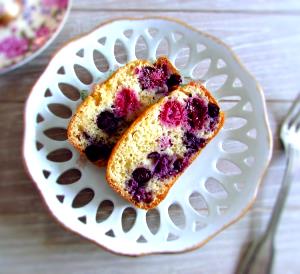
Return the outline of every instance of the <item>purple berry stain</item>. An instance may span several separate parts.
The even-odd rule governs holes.
[[[126,183],[126,188],[125,188],[136,202],[140,203],[141,202],[147,203],[151,203],[152,201],[153,200],[151,191],[147,191],[145,186],[142,186],[137,182],[133,179],[129,179]]]
[[[205,139],[201,138],[199,138],[194,134],[190,132],[185,132],[184,136],[183,137],[183,144],[185,145],[189,152],[193,153],[197,151],[200,148],[204,147],[205,143]]]
[[[169,156],[166,154],[162,154],[158,160],[156,161],[154,169],[154,174],[158,177],[162,179],[164,179],[171,175],[172,171],[172,163],[173,159]]]
[[[159,139],[158,140],[160,147],[161,150],[166,150],[167,148],[172,146],[172,142],[170,137],[168,136],[164,136]]]
[[[147,157],[148,159],[152,159],[157,160],[160,158],[160,153],[156,152],[152,152],[148,154]]]
[[[188,163],[188,159],[180,157],[172,156],[165,154],[160,154],[157,152],[151,152],[147,157],[148,159],[152,159],[152,163],[154,167],[154,176],[155,176],[161,179],[165,179],[169,177],[177,174],[182,171],[187,167]]]
[[[141,187],[139,188],[138,188],[136,192],[133,194],[133,198],[136,202],[140,202],[149,203],[152,201],[152,194],[149,190],[148,192],[145,187]]]
[[[173,167],[175,174],[182,172],[187,166],[187,159],[183,158],[178,158],[174,161],[173,166]]]
[[[130,194],[134,194],[138,188],[139,186],[137,182],[133,179],[129,179],[126,184],[127,190]]]

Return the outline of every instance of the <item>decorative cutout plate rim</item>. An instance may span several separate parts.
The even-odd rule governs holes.
[[[41,194],[46,205],[49,209],[51,213],[60,224],[66,228],[84,237],[110,251],[119,254],[132,256],[136,256],[157,253],[176,253],[191,250],[201,246],[227,227],[242,217],[248,210],[254,201],[261,181],[271,159],[272,147],[272,142],[271,133],[267,117],[264,95],[261,88],[250,73],[246,70],[237,57],[230,48],[221,41],[213,36],[204,32],[198,30],[190,26],[183,22],[169,18],[161,17],[146,17],[142,18],[119,18],[105,22],[90,32],[70,41],[61,48],[53,57],[44,72],[36,83],[31,92],[26,103],[25,112],[25,125],[23,145],[24,164],[32,180],[37,186]],[[184,229],[180,230],[174,227],[173,230],[180,234],[179,238],[181,242],[178,243],[177,239],[172,242],[168,241],[165,237],[166,233],[172,233],[164,228],[161,224],[156,235],[147,234],[146,239],[147,243],[139,243],[137,238],[132,237],[132,233],[127,233],[121,232],[122,227],[120,228],[115,228],[111,231],[117,231],[117,236],[112,237],[108,237],[104,235],[99,236],[101,229],[99,231],[100,224],[95,224],[93,228],[90,219],[86,221],[89,225],[88,230],[86,226],[78,221],[79,216],[74,213],[75,210],[66,206],[63,207],[64,204],[58,203],[54,191],[55,187],[53,186],[53,194],[48,192],[52,190],[50,186],[45,185],[45,179],[42,174],[33,170],[33,166],[30,161],[33,156],[31,155],[38,155],[38,151],[35,150],[35,142],[38,129],[36,129],[36,123],[32,121],[32,118],[36,116],[33,108],[33,104],[35,100],[34,96],[37,95],[40,90],[46,90],[46,85],[43,84],[43,80],[47,77],[52,80],[57,70],[54,70],[54,64],[61,54],[66,50],[70,51],[72,47],[86,39],[90,38],[98,32],[105,32],[104,28],[114,28],[114,24],[118,24],[121,23],[130,25],[133,21],[138,23],[135,25],[131,25],[132,30],[137,32],[140,31],[139,26],[141,25],[145,28],[150,29],[153,23],[161,22],[161,28],[158,32],[163,32],[165,27],[172,27],[180,29],[183,33],[183,35],[188,35],[188,33],[194,33],[197,38],[201,37],[212,46],[217,47],[216,52],[224,54],[223,59],[227,59],[231,61],[230,65],[235,66],[241,70],[241,73],[247,82],[245,89],[248,93],[242,95],[245,96],[255,96],[250,100],[257,100],[258,105],[254,108],[259,108],[260,114],[262,114],[264,118],[259,126],[262,131],[264,146],[265,144],[264,154],[260,159],[260,163],[263,167],[257,171],[259,176],[255,176],[255,186],[251,191],[251,197],[248,197],[242,206],[238,208],[230,208],[231,214],[230,217],[227,213],[223,215],[218,220],[223,218],[223,222],[219,221],[218,228],[205,233],[201,229],[197,233],[195,228],[196,224],[196,219],[194,219],[192,224],[188,223]],[[168,214],[170,213],[162,213],[177,202],[176,195],[173,190],[176,186],[178,192],[182,185],[178,181],[168,195],[166,204],[163,202],[158,208],[159,214]],[[118,205],[117,209],[113,208],[120,216],[120,218],[125,209],[131,206],[125,202],[117,200],[119,198],[111,197],[111,200]],[[142,213],[142,211],[136,209],[136,218],[133,227],[136,226],[137,218],[145,223],[146,223],[146,212]],[[217,98],[220,98],[222,87],[227,85],[227,83],[231,81],[232,86],[234,90],[233,84],[234,80],[229,77],[231,80],[226,79],[220,89],[216,90]],[[216,137],[216,141],[211,141],[219,146],[215,149],[221,151],[222,142],[221,137]],[[187,243],[183,243],[180,237],[187,236],[187,233],[192,233],[193,237],[189,237]],[[121,240],[124,244],[129,246],[129,250],[126,250],[119,246],[117,242]],[[155,243],[155,237],[160,237],[167,242],[161,244]],[[60,212],[62,208],[69,219],[65,219],[60,216]],[[201,219],[198,212],[196,216],[194,211],[192,214],[189,212],[188,216],[189,220],[194,215]],[[89,171],[84,172],[95,172],[96,168],[92,166],[88,166]],[[214,209],[217,207],[217,203],[210,199],[210,203]],[[92,233],[92,229],[96,227],[98,225],[98,235]],[[183,210],[182,204],[179,203],[186,219],[186,205]],[[206,189],[199,189],[197,184],[197,189],[203,199],[203,194],[201,191]],[[227,68],[218,70],[218,72],[227,72],[228,66]],[[218,60],[212,60],[216,67],[215,70],[217,70],[217,64]],[[144,226],[143,228],[139,234],[144,237]],[[118,237],[118,234],[122,236],[128,236],[128,239]],[[75,105],[71,105],[71,109],[73,112],[76,107]],[[244,99],[240,97],[240,103],[236,103],[236,105],[241,104]],[[82,188],[77,188],[75,187],[78,193],[81,192]],[[104,79],[107,75],[107,74],[100,72]],[[192,168],[189,168],[184,174],[191,172]],[[92,186],[88,184],[84,184],[86,189]],[[191,192],[186,199],[188,200],[194,192]],[[210,64],[206,74],[209,74],[211,65]],[[209,197],[210,194],[205,192],[205,198]],[[137,41],[140,34],[133,37]],[[249,89],[253,90],[254,94],[249,94]],[[169,227],[175,224],[170,220]],[[39,110],[42,110],[44,104],[41,104]],[[202,184],[203,185],[208,181],[203,179]],[[226,186],[232,191],[233,187],[231,186]],[[220,208],[218,208],[218,213],[213,213],[216,214],[220,214]],[[197,236],[202,232],[202,238]],[[111,63],[117,64],[116,59],[113,63],[110,59]],[[229,108],[228,113],[232,115],[235,113],[231,113]],[[131,232],[135,229],[131,228],[128,232]],[[61,63],[63,68],[65,68],[65,64]],[[100,204],[106,199],[102,198]],[[64,188],[58,188],[60,192]],[[215,215],[211,218],[219,218]],[[192,231],[188,231],[187,225]],[[71,155],[70,162],[74,157]],[[212,148],[211,144],[207,150]],[[246,118],[246,125],[249,121]],[[57,96],[60,98],[56,93],[53,97]],[[76,198],[78,196],[74,196],[72,200]],[[209,48],[207,51],[214,50]],[[199,158],[206,157],[201,155]],[[74,164],[78,164],[78,160],[76,163],[73,161]],[[213,210],[209,209],[209,211],[216,212]],[[254,141],[249,143],[253,145]],[[221,184],[224,187],[223,180]],[[99,193],[94,194],[96,197]],[[189,38],[187,42],[191,42]],[[190,68],[190,76],[192,70]],[[208,77],[208,81],[212,77]],[[74,82],[72,86],[76,86]],[[70,148],[71,152],[75,152]],[[189,206],[192,202],[188,202]],[[105,232],[103,228],[101,232]],[[150,56],[149,51],[147,56]],[[234,70],[231,66],[231,71]],[[242,87],[239,91],[245,88]],[[96,193],[99,190],[95,189]],[[207,202],[204,198],[204,202],[207,203]],[[67,124],[68,120],[64,122]],[[117,38],[113,41],[116,42]],[[100,189],[102,187],[98,185]],[[46,189],[48,190],[46,195]],[[79,208],[80,211],[83,208]],[[241,127],[243,130],[244,126]],[[223,138],[227,135],[222,136]],[[166,232],[162,231],[165,229]],[[241,129],[238,128],[237,131]],[[34,149],[34,154],[32,149]]]

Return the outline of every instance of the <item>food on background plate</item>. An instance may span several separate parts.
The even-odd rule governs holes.
[[[146,108],[155,103],[161,98],[167,95],[178,87],[182,81],[180,74],[166,57],[159,57],[154,64],[144,60],[139,60],[133,61],[120,68],[114,73],[105,82],[95,85],[90,95],[83,101],[70,121],[68,128],[68,140],[83,154],[91,161],[100,166],[105,166],[115,144],[119,139],[123,133],[130,125]]]
[[[212,138],[216,135],[223,125],[224,121],[224,115],[217,102],[212,96],[206,88],[199,83],[192,82],[184,86],[180,87],[165,97],[141,114],[123,135],[114,148],[108,162],[106,177],[110,186],[122,196],[139,208],[150,209],[158,205],[166,196],[168,192],[177,179],[191,163]]]

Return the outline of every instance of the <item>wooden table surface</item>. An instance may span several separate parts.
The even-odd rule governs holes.
[[[300,1],[296,0],[211,1],[181,0],[166,1],[160,0],[149,1],[137,0],[123,1],[101,0],[74,0],[70,15],[61,33],[48,49],[33,61],[19,69],[0,77],[0,126],[1,130],[0,157],[0,273],[145,273],[177,273],[230,274],[234,272],[238,262],[250,240],[263,230],[268,220],[283,176],[286,160],[278,138],[279,126],[300,89]],[[44,69],[54,51],[71,37],[90,30],[100,23],[109,19],[123,16],[138,17],[159,15],[177,18],[197,28],[215,35],[232,47],[245,65],[261,84],[264,90],[270,122],[274,139],[274,148],[273,157],[254,206],[246,216],[220,234],[200,249],[188,253],[175,255],[155,255],[137,258],[131,258],[114,255],[64,229],[54,221],[45,208],[37,191],[24,170],[21,158],[21,151],[24,103],[32,86]],[[274,273],[279,274],[300,273],[300,172],[292,186],[276,239],[276,253]]]

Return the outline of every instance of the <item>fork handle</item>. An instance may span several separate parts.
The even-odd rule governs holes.
[[[288,155],[287,166],[284,176],[282,184],[273,210],[272,215],[267,228],[264,234],[260,238],[253,242],[251,246],[243,259],[242,263],[238,270],[237,274],[270,274],[272,270],[272,266],[274,254],[274,239],[277,229],[278,225],[289,190],[293,177],[293,173],[295,166],[295,160],[296,152],[290,145],[287,149],[287,157]]]
[[[287,165],[283,179],[274,208],[272,214],[271,218],[268,225],[267,229],[265,233],[271,234],[274,239],[274,235],[275,236],[280,218],[288,195],[289,191],[294,175],[295,168],[296,150],[294,149],[289,145],[287,149]]]

